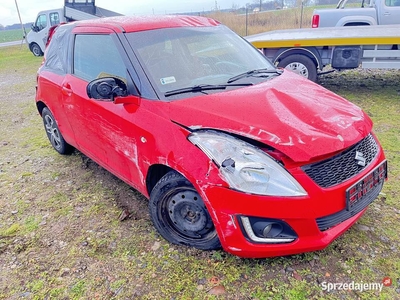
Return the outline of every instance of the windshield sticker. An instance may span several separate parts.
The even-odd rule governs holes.
[[[176,80],[174,76],[170,76],[170,77],[161,78],[160,80],[162,85],[164,85],[174,83],[176,82]]]

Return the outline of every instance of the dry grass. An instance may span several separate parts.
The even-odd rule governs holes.
[[[311,21],[313,8],[308,7],[303,9],[303,17],[301,17],[301,7],[297,8],[275,11],[268,11],[257,13],[249,13],[247,17],[247,27],[246,24],[246,15],[233,13],[215,12],[206,16],[217,20],[227,26],[240,35],[245,36],[273,30],[299,28],[311,28]]]

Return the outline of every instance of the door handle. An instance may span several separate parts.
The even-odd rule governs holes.
[[[70,84],[66,83],[62,85],[62,93],[67,96],[71,96],[73,91],[72,90]]]

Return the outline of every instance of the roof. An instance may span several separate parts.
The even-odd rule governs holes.
[[[179,15],[152,15],[148,16],[127,16],[104,18],[80,21],[79,21],[74,24],[78,27],[84,26],[103,27],[111,28],[117,32],[133,32],[165,28],[182,27],[197,27],[216,26],[220,24],[218,21],[204,17]]]

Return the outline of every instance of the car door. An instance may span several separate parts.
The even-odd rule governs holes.
[[[385,2],[382,5],[382,11],[380,15],[380,25],[399,24],[400,20],[400,0],[381,0]]]
[[[34,37],[32,40],[38,44],[42,51],[43,53],[44,51],[48,36],[48,27],[49,29],[48,22],[48,17],[46,13],[45,13],[38,15],[33,27]]]
[[[100,33],[88,34],[89,29],[87,27],[84,34],[75,34],[74,38],[72,56],[72,73],[66,76],[62,86],[65,97],[64,102],[76,139],[79,149],[100,164],[126,181],[132,182],[132,174],[137,174],[137,160],[136,141],[132,133],[133,111],[127,109],[122,105],[117,105],[110,101],[93,100],[88,97],[86,88],[89,82],[97,78],[112,76],[127,82],[128,78],[127,69],[118,46],[118,40],[112,31],[104,30]]]

